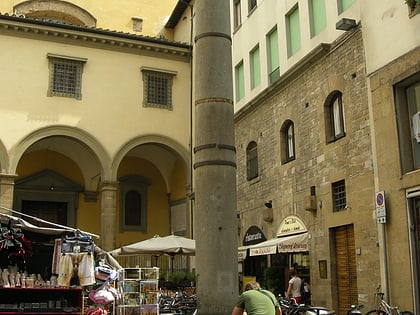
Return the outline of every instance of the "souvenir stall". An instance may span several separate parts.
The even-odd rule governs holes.
[[[82,314],[97,315],[112,312],[112,305],[117,297],[116,290],[112,291],[112,283],[117,277],[116,270],[121,266],[110,267],[107,262],[117,263],[112,258],[94,244],[93,238],[100,238],[93,234],[68,227],[55,224],[38,218],[30,217],[30,221],[40,223],[35,225],[22,218],[26,215],[0,206],[0,210],[7,210],[8,214],[0,212],[0,314]]]

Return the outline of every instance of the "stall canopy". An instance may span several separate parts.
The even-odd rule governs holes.
[[[240,260],[246,258],[246,252],[249,248],[249,255],[254,256],[267,255],[279,253],[300,252],[304,252],[308,251],[308,241],[309,237],[307,231],[305,233],[275,238],[253,245],[247,246],[243,246],[238,248],[238,257]]]

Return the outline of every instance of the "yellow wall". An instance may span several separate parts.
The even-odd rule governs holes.
[[[185,166],[179,159],[174,166],[174,170],[172,176],[171,175],[172,180],[170,184],[171,190],[171,200],[177,200],[185,198],[187,193],[186,171]]]
[[[77,184],[83,187],[84,181],[81,171],[76,163],[62,154],[53,151],[45,150],[41,150],[25,154],[20,161],[18,167],[17,172],[18,176],[17,180],[30,176],[47,168],[56,172]],[[88,231],[91,233],[99,235],[101,234],[101,230],[100,217],[101,219],[100,199],[99,195],[96,202],[86,202],[83,193],[80,193],[78,197],[79,202],[77,211],[76,226],[83,231]]]
[[[27,177],[34,174],[47,168],[56,172],[67,178],[83,187],[84,181],[83,176],[77,164],[67,157],[59,153],[53,151],[45,150],[41,151],[35,151],[24,155],[20,161],[18,165],[17,172],[18,176],[17,180]],[[65,164],[65,168],[61,167]]]
[[[118,178],[128,175],[140,175],[149,179],[151,183],[148,188],[147,203],[147,233],[126,231],[122,233],[119,230],[119,226],[120,222],[119,217],[119,195],[117,199],[117,230],[116,241],[117,247],[149,238],[156,234],[164,236],[169,234],[169,207],[167,197],[167,191],[165,183],[160,173],[153,164],[145,160],[137,158],[125,157],[120,166],[118,174]]]
[[[125,0],[121,1],[111,0],[102,0],[99,2],[96,0],[72,0],[71,3],[78,6],[87,11],[97,20],[97,28],[122,31],[122,32],[137,33],[133,31],[132,17],[143,18],[143,28],[142,32],[136,34],[157,37],[163,32],[165,22],[170,15],[178,0]],[[0,3],[0,12],[3,13],[13,14],[13,6],[26,1],[8,0],[2,0]]]

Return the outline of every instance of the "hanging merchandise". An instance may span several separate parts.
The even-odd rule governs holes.
[[[90,236],[80,236],[76,235],[75,237],[64,237],[61,241],[61,253],[58,264],[58,285],[61,286],[68,287],[72,285],[81,286],[88,286],[96,283],[94,271],[94,258],[93,256],[94,244]]]
[[[102,306],[113,302],[118,299],[119,299],[119,295],[116,289],[113,287],[107,282],[102,285],[102,286],[95,290],[91,290],[89,293],[89,298],[96,304],[102,305]]]
[[[120,296],[115,288],[111,286],[109,280],[106,280],[99,288],[91,290],[88,295],[90,300],[96,305],[91,307],[86,311],[86,315],[107,315],[108,311],[105,308],[106,305],[120,300]]]
[[[25,238],[25,237],[20,228],[13,227],[11,219],[6,226],[1,226],[0,222],[0,253],[6,253],[8,266],[17,267],[17,271],[25,271],[26,267],[26,260],[32,256],[32,246],[29,240]]]
[[[95,276],[96,280],[101,281],[111,281],[111,282],[117,279],[118,277],[118,272],[110,267],[110,266],[103,264],[102,265],[95,267]]]
[[[100,307],[95,307],[97,308],[92,308],[87,310],[86,313],[86,315],[108,315],[107,309],[106,311],[104,308]]]

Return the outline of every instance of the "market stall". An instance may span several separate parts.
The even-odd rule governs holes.
[[[110,271],[121,268],[113,257],[98,247],[94,242],[99,236],[73,228],[56,224],[0,206],[0,208],[8,213],[0,212],[0,314],[86,314],[90,304],[93,309],[99,308],[104,310],[104,304],[100,304],[86,298],[90,292],[96,288],[95,292],[102,292],[112,279],[110,272],[99,280],[97,276],[104,270]]]

